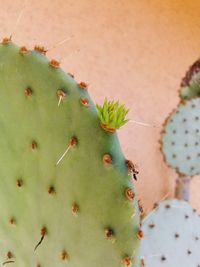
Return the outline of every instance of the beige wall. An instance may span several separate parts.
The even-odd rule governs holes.
[[[19,44],[31,47],[35,44],[44,44],[48,48],[68,37],[73,36],[71,40],[49,51],[48,56],[60,59],[65,70],[74,73],[78,81],[84,80],[90,84],[90,92],[95,102],[102,102],[105,97],[119,99],[131,108],[129,118],[160,126],[170,111],[178,102],[177,90],[179,86],[180,80],[188,66],[200,56],[200,0],[84,0],[28,0],[19,24],[15,31],[15,25],[24,1],[20,0],[0,0],[0,37],[9,36],[14,31],[13,40]],[[139,165],[140,172],[139,179],[137,183],[138,193],[144,204],[146,209],[150,208],[154,202],[163,198],[167,193],[172,194],[175,175],[173,171],[166,167],[161,156],[158,143],[160,128],[143,127],[130,123],[119,131],[121,142],[125,155]],[[192,183],[192,194],[191,203],[200,210],[200,180],[197,176]]]

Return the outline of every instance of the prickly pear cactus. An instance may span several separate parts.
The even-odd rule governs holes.
[[[11,43],[8,38],[0,46],[0,151],[1,155],[0,166],[0,264],[5,265],[9,264],[16,267],[60,267],[64,266],[83,267],[105,267],[138,266],[138,256],[137,252],[141,233],[139,226],[139,212],[132,182],[130,165],[123,155],[116,134],[105,131],[100,125],[100,121],[96,108],[88,94],[86,83],[77,84],[71,76],[64,73],[60,68],[58,62],[54,60],[50,61],[44,56],[45,50],[41,47],[35,47],[35,51],[29,51],[24,47],[20,48]]]
[[[180,91],[179,93],[181,98],[184,100],[186,99],[190,99],[196,97],[200,97],[200,59],[198,59],[189,69],[186,73],[185,77],[182,79]]]
[[[141,266],[154,267],[172,267],[176,266],[187,267],[189,266],[194,267],[200,267],[200,255],[199,251],[200,245],[200,218],[187,202],[180,200],[173,199],[161,202],[160,205],[145,218],[142,225],[142,229],[144,233],[144,238],[141,243],[140,258],[141,256]]]
[[[167,163],[172,167],[179,173],[191,176],[195,175],[200,173],[200,166],[199,162],[200,158],[200,98],[189,100],[184,103],[181,103],[178,107],[167,119],[165,123],[161,141],[161,148]]]

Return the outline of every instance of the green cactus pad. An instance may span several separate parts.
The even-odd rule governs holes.
[[[199,165],[200,157],[200,99],[195,99],[189,100],[184,103],[180,104],[176,110],[169,116],[165,123],[161,141],[161,148],[167,163],[172,167],[179,173],[186,175],[192,176],[200,173],[200,163]]]
[[[141,243],[140,258],[141,256],[141,265],[149,267],[189,267],[200,267],[200,255],[199,251],[200,245],[200,218],[187,202],[174,199],[164,201],[143,220],[142,227],[144,234],[144,238]]]
[[[71,76],[64,73],[55,60],[49,61],[43,54],[43,50],[29,51],[24,47],[20,48],[7,41],[0,45],[0,151],[1,155],[0,166],[0,264],[16,267],[106,267],[137,266],[138,260],[138,245],[139,213],[131,175],[120,147],[117,135],[106,132],[101,128],[96,108],[89,96],[86,88],[77,83]]]
[[[179,91],[180,96],[183,100],[188,99],[194,98],[196,97],[200,97],[200,59],[198,59],[189,69],[186,73],[185,77],[182,80],[181,84],[180,93]]]

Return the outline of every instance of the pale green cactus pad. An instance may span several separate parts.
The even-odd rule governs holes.
[[[185,77],[182,79],[180,91],[179,93],[181,98],[185,100],[185,99],[189,99],[197,97],[200,97],[200,59],[198,59],[189,69],[186,73]]]
[[[121,150],[118,139],[116,134],[107,132],[101,127],[96,107],[90,98],[84,83],[78,84],[71,76],[64,73],[59,67],[58,61],[50,61],[43,55],[45,51],[37,46],[36,51],[29,51],[24,47],[20,48],[11,43],[5,41],[0,46],[0,150],[1,157],[0,164],[0,264],[16,267],[105,267],[138,266],[139,226],[140,218],[131,175],[131,170]]]
[[[165,123],[161,141],[161,148],[167,163],[172,167],[178,172],[187,175],[192,176],[200,173],[200,116],[200,99],[196,98],[198,99],[189,100],[184,103],[180,104],[176,110],[169,116]]]
[[[199,216],[191,207],[187,202],[174,199],[164,201],[143,220],[142,227],[144,234],[144,238],[141,243],[141,249],[140,253],[141,261],[141,266],[152,267],[200,267],[200,255],[199,251],[200,247],[200,220]]]

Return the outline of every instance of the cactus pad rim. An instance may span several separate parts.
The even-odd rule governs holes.
[[[179,96],[183,101],[186,100],[193,99],[196,97],[200,97],[200,58],[199,58],[192,64],[186,72],[184,77],[182,79],[180,86],[179,92]]]

